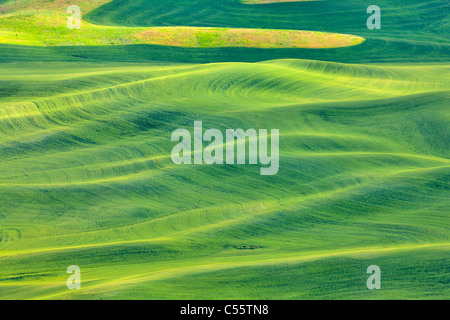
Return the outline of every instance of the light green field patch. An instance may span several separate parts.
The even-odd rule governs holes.
[[[176,46],[189,47],[247,47],[270,48],[330,48],[345,47],[359,44],[364,42],[364,38],[356,36],[340,34],[309,31],[285,30],[255,29],[221,28],[172,27],[162,27],[160,28],[152,28],[136,35],[146,43],[152,44]]]
[[[34,13],[32,14],[11,14],[0,16],[0,43],[16,44],[40,46],[96,45],[154,44],[158,45],[188,47],[249,47],[272,48],[331,48],[351,46],[364,42],[364,38],[357,36],[311,31],[251,29],[191,27],[153,27],[149,28],[117,27],[98,26],[82,20],[81,30],[71,30],[66,25],[68,15],[64,13],[57,16],[51,13]]]
[[[58,14],[66,11],[69,6],[74,5],[79,6],[83,14],[84,14],[112,0],[75,0],[77,1],[69,0],[10,0],[0,5],[0,13],[21,12],[19,11],[30,12],[52,12]]]

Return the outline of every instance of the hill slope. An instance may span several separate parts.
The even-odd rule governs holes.
[[[449,256],[448,181],[449,168],[448,147],[447,66],[423,66],[385,67],[339,64],[297,60],[280,60],[251,64],[234,63],[224,64],[156,66],[102,64],[48,64],[44,73],[40,64],[29,64],[19,75],[15,66],[4,69],[9,89],[3,91],[0,108],[1,148],[0,190],[2,198],[0,291],[2,298],[226,298],[423,298],[422,291],[430,290],[429,298],[442,298],[448,295],[443,268]],[[275,176],[259,176],[259,166],[176,166],[170,160],[170,135],[176,127],[192,130],[193,120],[203,120],[204,128],[280,128],[280,172]],[[372,295],[365,287],[365,267],[378,262],[387,273],[386,288]],[[84,290],[77,292],[65,290],[65,267],[72,264],[82,265]],[[412,285],[407,276],[413,269],[418,280]]]
[[[150,60],[199,63],[235,61],[247,62],[274,59],[295,58],[354,63],[387,62],[444,62],[450,59],[449,31],[450,27],[448,3],[442,0],[409,2],[406,6],[402,1],[383,1],[378,3],[382,9],[382,30],[368,30],[366,24],[368,4],[360,1],[314,1],[251,5],[241,3],[237,0],[216,1],[198,0],[186,3],[180,0],[171,0],[170,5],[164,1],[112,1],[84,15],[85,29],[74,32],[65,28],[65,6],[57,14],[46,4],[40,12],[51,9],[51,13],[39,18],[43,22],[60,16],[59,27],[51,32],[40,23],[36,24],[27,17],[29,27],[24,38],[13,37],[11,33],[0,34],[0,42],[41,45],[45,43],[60,47],[37,51],[33,48],[21,47],[0,44],[0,61],[9,61],[20,58],[25,60],[46,59],[58,51],[57,59],[72,60],[80,58],[111,61]],[[149,28],[157,28],[161,26],[191,26],[196,28],[223,27],[220,34],[230,27],[234,28],[311,30],[354,35],[367,39],[364,43],[356,46],[326,50],[286,48],[267,49],[245,48],[208,48],[196,49],[165,47],[160,44],[197,46],[198,40],[184,30],[181,38],[190,40],[184,44],[177,41],[176,32],[169,34],[167,39],[162,36],[163,41],[150,42],[143,32]],[[21,23],[15,19],[2,21],[3,29],[8,23],[13,30]],[[245,36],[252,47],[262,46],[257,43],[251,44],[255,34]],[[81,4],[82,13],[89,11],[93,6]],[[267,36],[273,40],[279,35],[269,30]],[[360,41],[349,42],[345,39],[341,45],[356,44]],[[207,40],[206,47],[215,46],[213,42]],[[334,39],[339,39],[340,35],[329,35]],[[226,46],[226,42],[219,41],[219,46]],[[280,47],[293,46],[285,42]],[[144,45],[145,42],[159,45]],[[110,29],[104,25],[115,25]],[[18,3],[29,3],[23,0]],[[28,50],[34,53],[27,55]]]

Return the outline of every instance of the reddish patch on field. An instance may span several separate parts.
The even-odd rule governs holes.
[[[288,30],[269,30],[265,29],[217,28],[175,27],[156,27],[134,35],[145,43],[151,44],[186,47],[248,47],[271,48],[335,48],[355,45],[364,42],[363,38],[357,36],[341,34],[308,31]]]
[[[268,4],[273,3],[290,2],[297,2],[316,1],[321,1],[319,0],[241,0],[242,3],[247,4]]]

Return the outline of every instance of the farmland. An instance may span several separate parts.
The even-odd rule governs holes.
[[[70,30],[65,26],[67,1],[0,1],[0,138],[0,299],[448,299],[450,295],[448,261],[450,257],[449,174],[449,86],[450,62],[448,4],[444,1],[378,1],[386,14],[380,31],[366,29],[367,5],[357,1],[294,1],[252,4],[232,0],[160,1],[147,0],[79,1],[84,13],[81,30]],[[190,130],[197,119],[209,128],[263,128],[280,130],[280,167],[277,175],[261,177],[259,165],[174,165],[171,160],[171,133],[178,128]],[[67,266],[78,265],[82,271],[82,290],[67,290]],[[382,290],[367,290],[367,266],[378,265],[382,271]],[[330,34],[347,43],[332,45]]]

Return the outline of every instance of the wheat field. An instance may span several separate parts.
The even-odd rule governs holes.
[[[334,25],[326,19],[317,19],[319,12],[340,12],[344,21],[351,21],[359,1],[307,1],[251,5],[235,1],[143,1],[86,1],[90,12],[82,19],[101,28],[150,28],[182,27],[305,30],[354,35],[368,40],[355,46],[335,49],[266,49],[260,44],[253,48],[219,48],[207,43],[202,49],[144,44],[99,45],[95,43],[45,45],[0,41],[0,299],[447,299],[450,295],[448,262],[450,257],[449,174],[449,81],[450,69],[446,1],[412,1],[403,9],[397,1],[379,1],[390,8],[385,28],[374,34],[365,29],[365,9],[360,30],[358,21]],[[195,121],[202,120],[204,128],[280,129],[280,169],[276,176],[260,176],[260,165],[176,165],[171,162],[172,132],[179,127],[191,131]],[[30,1],[0,1],[5,10],[0,18],[43,9],[46,13],[65,8],[65,0],[54,7],[44,0],[31,7]],[[367,266],[379,265],[383,273],[383,290],[367,290]],[[82,269],[82,290],[68,290],[66,268],[74,264]],[[402,9],[420,16],[406,21]],[[402,26],[408,30],[399,38]]]

